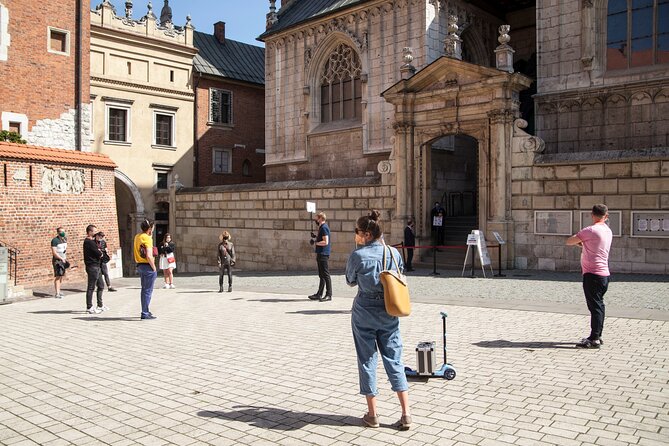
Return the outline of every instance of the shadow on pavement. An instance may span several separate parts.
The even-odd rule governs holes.
[[[529,349],[540,348],[565,349],[575,349],[575,342],[570,343],[558,342],[531,341],[523,342],[516,342],[504,340],[495,340],[493,341],[482,341],[471,344],[479,347],[490,348],[525,348]]]
[[[224,419],[245,422],[252,426],[267,429],[287,431],[298,430],[310,425],[335,426],[361,426],[361,422],[360,418],[348,416],[306,412],[296,412],[277,408],[265,407],[241,406],[234,406],[243,408],[227,412],[223,411],[199,411],[197,415],[203,417]]]
[[[139,321],[142,319],[138,316],[136,317],[114,317],[94,316],[90,316],[86,317],[76,317],[72,319],[87,321],[96,321],[94,322],[103,321]]]
[[[311,315],[334,314],[350,314],[352,310],[299,310],[301,311],[287,312],[285,313],[288,314],[296,314]]]
[[[180,291],[175,294],[202,294],[207,293],[205,294],[214,293],[217,291],[211,290],[201,290],[197,291]]]
[[[35,311],[31,312],[28,313],[35,314],[83,314],[87,313],[83,310],[78,311],[72,310],[43,310],[39,311]]]
[[[273,303],[294,302],[306,301],[306,299],[285,299],[273,298],[269,298],[267,299],[250,299],[247,301],[252,302],[256,302]]]

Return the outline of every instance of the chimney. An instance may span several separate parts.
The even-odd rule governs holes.
[[[214,35],[218,41],[222,44],[225,43],[225,22],[220,21],[214,24]]]

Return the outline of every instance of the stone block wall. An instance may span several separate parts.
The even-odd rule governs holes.
[[[326,213],[331,232],[332,242],[331,268],[342,269],[354,247],[354,236],[355,220],[373,208],[381,211],[387,242],[396,243],[401,241],[402,234],[394,234],[390,232],[392,212],[395,206],[395,187],[383,186],[373,179],[362,178],[353,180],[313,181],[184,189],[176,194],[176,228],[174,233],[180,270],[190,272],[217,272],[216,253],[219,235],[224,229],[230,232],[238,256],[237,268],[253,271],[288,270],[316,270],[314,248],[309,244],[310,232],[317,227],[311,223],[312,214],[306,212],[306,201],[316,202],[317,210]]]
[[[111,277],[121,277],[121,260],[114,187],[114,169],[67,165],[25,160],[11,160],[0,157],[0,241],[20,250],[18,257],[17,285],[28,287],[53,283],[52,257],[50,243],[56,234],[56,228],[61,226],[65,229],[68,241],[67,258],[73,267],[67,272],[65,282],[81,282],[87,280],[82,254],[83,241],[86,235],[85,229],[88,224],[94,224],[106,234],[109,252],[112,257],[109,267]],[[50,180],[45,180],[45,175],[63,179],[73,185],[60,192],[45,192],[45,184],[57,184]],[[84,179],[79,183],[70,181],[74,178]]]
[[[631,211],[653,210],[669,212],[669,157],[640,158],[600,161],[547,162],[533,163],[530,156],[522,162],[524,155],[514,154],[514,166],[512,170],[512,208],[515,236],[514,244],[515,268],[566,271],[580,271],[580,249],[565,246],[566,235],[534,235],[534,212],[544,210],[560,210],[573,211],[572,233],[579,231],[580,211],[590,210],[595,203],[605,203],[611,211],[622,211],[622,236],[614,237],[610,257],[611,272],[669,273],[669,267],[666,254],[669,250],[669,238],[631,237]]]

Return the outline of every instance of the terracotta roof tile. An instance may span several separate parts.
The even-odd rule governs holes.
[[[30,145],[19,144],[0,141],[0,158],[51,162],[59,164],[66,164],[81,165],[115,169],[117,166],[107,155],[88,152],[84,152],[71,150],[49,148]]]

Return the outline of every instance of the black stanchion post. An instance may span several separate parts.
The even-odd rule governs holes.
[[[498,244],[498,274],[495,275],[495,277],[504,277],[506,276],[501,273],[501,249],[502,245],[500,244]]]
[[[469,245],[471,246],[472,254],[471,273],[471,278],[475,278],[475,260],[476,250],[474,246],[475,245]]]
[[[437,250],[436,245],[433,249],[433,273],[432,271],[431,275],[439,275],[441,274],[437,272],[436,261],[436,254]]]

